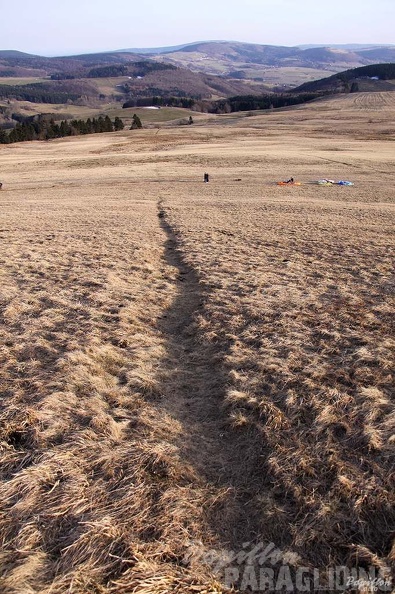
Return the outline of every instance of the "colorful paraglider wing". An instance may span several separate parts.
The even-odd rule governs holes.
[[[316,182],[318,185],[322,185],[329,186],[333,185],[336,183],[332,180],[325,179],[321,179]]]

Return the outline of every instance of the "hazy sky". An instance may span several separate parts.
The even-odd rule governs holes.
[[[0,0],[0,49],[12,49],[44,55],[57,55],[134,47],[157,47],[206,40],[230,40],[273,45],[364,43],[395,44],[395,0],[245,0],[146,0],[137,3],[132,0],[68,0],[61,2],[54,0],[19,0],[15,3],[8,0]]]

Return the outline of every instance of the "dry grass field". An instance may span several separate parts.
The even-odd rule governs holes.
[[[299,565],[320,571],[337,566],[381,569],[384,575],[394,563],[394,466],[395,418],[393,402],[394,320],[394,278],[393,274],[395,93],[355,94],[277,112],[210,117],[192,126],[124,132],[0,146],[0,265],[0,334],[1,436],[0,531],[2,540],[0,590],[4,594],[139,594],[249,592],[247,583],[226,583],[211,561],[226,551],[239,551],[248,544],[275,544],[295,571]],[[320,187],[309,182],[322,178],[353,180],[354,187]],[[274,182],[291,176],[305,183],[300,186],[277,187]],[[203,184],[203,172],[210,172],[210,183]]]

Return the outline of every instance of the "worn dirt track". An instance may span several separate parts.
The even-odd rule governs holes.
[[[238,551],[246,540],[253,540],[258,536],[259,512],[253,509],[253,494],[259,490],[260,484],[257,468],[260,450],[251,433],[249,437],[250,444],[237,441],[229,427],[223,405],[225,393],[226,377],[221,366],[226,353],[223,345],[205,343],[198,327],[198,318],[204,315],[204,307],[209,295],[204,290],[194,269],[185,262],[179,250],[177,235],[167,220],[165,207],[160,200],[158,213],[162,228],[166,234],[165,257],[167,263],[178,270],[175,280],[176,288],[176,297],[163,316],[159,326],[166,339],[166,359],[162,369],[166,369],[161,385],[164,396],[160,407],[181,423],[182,431],[176,443],[181,457],[192,465],[204,483],[212,484],[225,495],[220,509],[211,514],[210,522],[212,529],[221,536],[223,544]]]

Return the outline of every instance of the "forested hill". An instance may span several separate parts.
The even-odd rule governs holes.
[[[395,81],[395,63],[383,63],[381,64],[376,64],[350,69],[325,78],[303,84],[292,91],[297,92],[336,92],[359,91],[375,91],[395,90],[395,84],[391,81]]]

